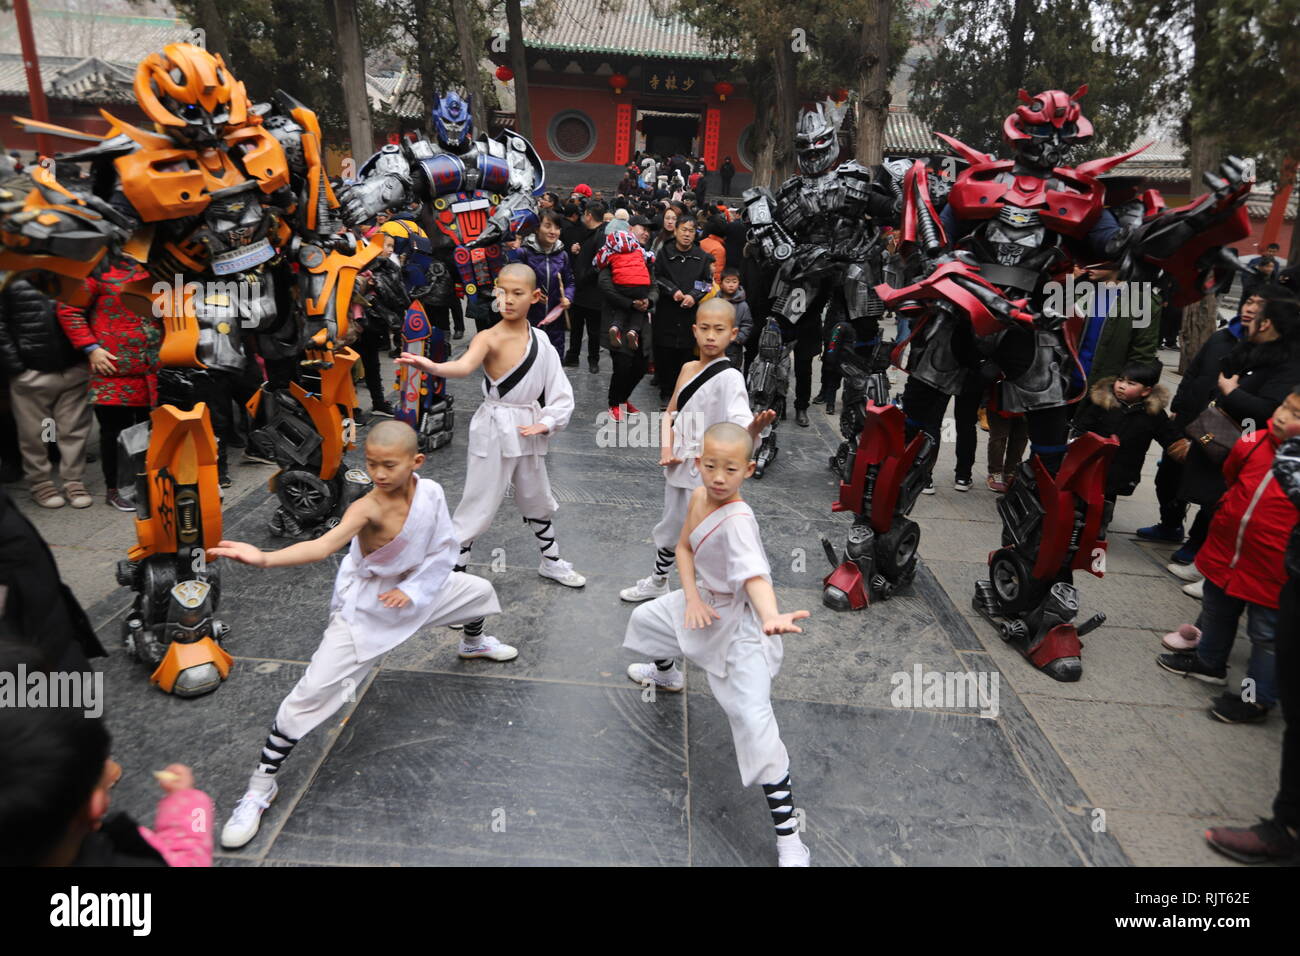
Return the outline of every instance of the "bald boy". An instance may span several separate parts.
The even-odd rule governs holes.
[[[465,625],[458,656],[504,661],[517,657],[517,650],[482,632],[483,617],[501,610],[494,589],[486,579],[453,570],[459,548],[441,486],[415,473],[425,459],[409,424],[387,420],[372,427],[365,444],[366,470],[375,486],[346,510],[338,526],[319,538],[267,553],[246,542],[223,541],[208,554],[262,568],[297,566],[326,559],[345,546],[349,548],[339,567],[330,604],[330,617],[321,641],[302,677],[280,705],[245,794],[237,804],[221,835],[222,847],[233,850],[249,843],[259,830],[261,815],[277,795],[276,773],[299,740],[351,701],[379,656],[402,643],[426,626]]]

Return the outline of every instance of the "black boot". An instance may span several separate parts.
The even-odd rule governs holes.
[[[810,422],[806,409],[796,409],[796,414],[795,418],[796,424],[802,427],[810,427]]]

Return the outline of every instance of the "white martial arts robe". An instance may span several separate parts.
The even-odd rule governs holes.
[[[685,627],[686,594],[680,589],[637,607],[629,620],[623,646],[659,661],[682,655],[706,672],[711,690],[729,719],[743,785],[779,782],[788,771],[788,754],[780,738],[770,699],[771,680],[778,674],[783,654],[781,638],[764,634],[743,586],[752,577],[762,577],[770,582],[770,568],[753,513],[744,501],[736,501],[710,512],[690,534],[701,598],[718,612],[719,618],[706,628]]]
[[[550,435],[566,427],[574,410],[574,394],[559,356],[544,331],[531,327],[532,341],[521,362],[496,381],[484,377],[484,399],[470,422],[465,489],[453,518],[456,539],[463,545],[471,542],[489,527],[509,487],[513,484],[515,503],[522,517],[543,519],[551,517],[557,509],[544,462]],[[526,373],[502,396],[499,389],[516,371],[527,364],[531,353],[534,358]],[[549,433],[524,437],[519,435],[519,426],[546,424]],[[539,404],[544,395],[546,406]]]
[[[663,468],[666,482],[663,515],[651,534],[656,548],[675,548],[684,524],[691,492],[703,483],[694,459],[701,453],[703,433],[713,424],[730,422],[746,428],[754,420],[743,375],[733,367],[716,374],[697,389],[684,406],[680,405],[673,423],[673,453],[682,463]],[[721,356],[703,368],[682,387],[683,394],[711,365],[728,360]]]
[[[398,536],[369,555],[362,555],[358,537],[354,538],[336,576],[329,623],[305,673],[281,705],[274,725],[290,738],[299,738],[338,711],[356,690],[378,656],[405,641],[426,625],[442,626],[473,621],[501,610],[491,582],[473,575],[451,571],[459,550],[441,486],[428,478],[419,478],[410,509]],[[379,594],[398,587],[411,601],[400,609],[381,605]]]

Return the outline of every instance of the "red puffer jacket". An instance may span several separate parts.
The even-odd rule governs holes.
[[[1212,521],[1207,538],[1197,555],[1196,566],[1206,578],[1231,596],[1274,609],[1279,606],[1279,596],[1287,577],[1284,558],[1289,536],[1297,523],[1298,511],[1274,478],[1273,463],[1280,442],[1272,435],[1271,426],[1245,436],[1235,445],[1223,467],[1228,486]]]

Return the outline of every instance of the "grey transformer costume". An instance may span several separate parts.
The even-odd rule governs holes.
[[[765,365],[786,366],[799,322],[822,322],[822,339],[827,342],[838,325],[852,331],[845,343],[855,351],[869,352],[876,340],[883,305],[874,288],[881,280],[882,227],[894,223],[903,205],[884,167],[867,167],[853,160],[837,164],[839,118],[824,103],[800,113],[795,139],[800,173],[784,181],[775,193],[764,187],[749,188],[742,197],[751,240],[764,263],[777,271],[771,291],[772,307],[785,344],[785,355],[768,358],[760,346],[761,380],[773,373]],[[757,476],[777,455],[775,425],[757,453]],[[757,396],[774,390],[754,387],[751,371],[751,388]]]

